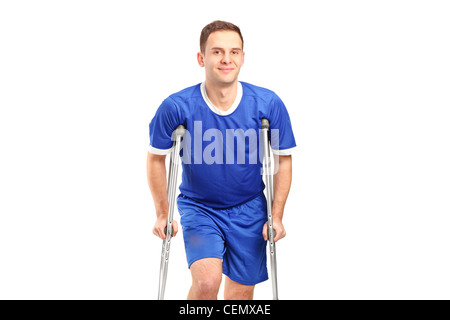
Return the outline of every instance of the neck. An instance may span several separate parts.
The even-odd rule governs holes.
[[[223,111],[227,111],[233,104],[236,98],[237,94],[237,90],[238,84],[237,80],[229,84],[223,85],[216,85],[210,81],[206,80],[205,83],[205,87],[207,95],[212,104],[217,108]]]

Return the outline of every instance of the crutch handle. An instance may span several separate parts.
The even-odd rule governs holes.
[[[270,123],[268,119],[264,118],[263,118],[261,122],[261,125],[262,129],[269,129],[270,125]]]
[[[273,237],[275,238],[276,237],[276,233],[275,229],[271,228],[273,229]],[[267,230],[267,234],[269,237],[269,232],[270,228],[268,225]]]
[[[164,229],[164,234],[167,235],[167,229],[168,231],[167,227],[167,225]],[[172,230],[171,234],[173,234],[173,227],[170,229],[172,229],[171,232]]]

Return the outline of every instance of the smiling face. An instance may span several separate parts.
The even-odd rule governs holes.
[[[233,31],[215,31],[208,36],[205,47],[205,52],[199,52],[197,55],[199,65],[205,67],[206,81],[217,86],[227,86],[237,81],[240,69],[244,62],[244,53],[242,47],[242,42],[239,34]]]

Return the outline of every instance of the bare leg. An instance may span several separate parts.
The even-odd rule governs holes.
[[[192,278],[192,285],[188,294],[187,300],[217,300],[217,297],[221,282],[222,278],[222,260],[217,258],[206,258],[195,261],[190,267]]]
[[[255,286],[253,285],[247,285],[241,284],[230,279],[230,278],[226,277],[225,284],[224,295],[224,299],[227,300],[253,300],[253,295]]]

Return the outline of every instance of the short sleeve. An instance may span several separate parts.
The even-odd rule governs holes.
[[[274,95],[271,107],[271,112],[269,113],[270,131],[270,137],[272,149],[273,153],[279,155],[290,155],[295,148],[296,144],[290,119],[288,112],[284,104],[280,98],[275,94]]]
[[[181,124],[180,119],[180,112],[174,100],[169,97],[163,101],[149,125],[149,131],[150,143],[148,151],[155,154],[164,155],[168,154],[170,152],[173,145],[172,134],[177,126]]]

